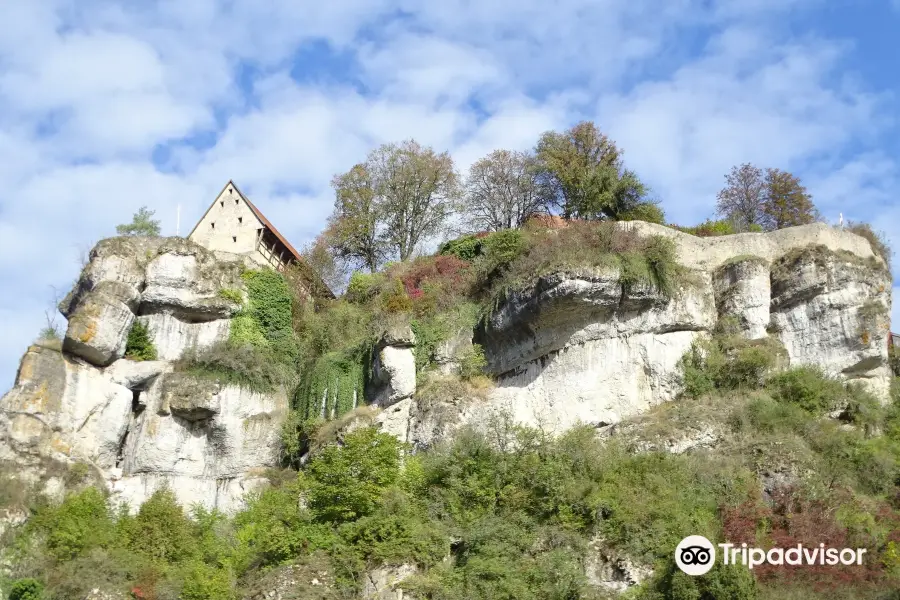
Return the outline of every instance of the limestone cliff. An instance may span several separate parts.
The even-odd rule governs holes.
[[[484,423],[491,412],[501,409],[519,421],[557,431],[581,421],[599,426],[614,423],[676,397],[681,392],[679,361],[695,340],[710,335],[722,318],[732,318],[749,339],[773,337],[783,343],[791,365],[819,365],[830,375],[864,385],[884,400],[890,383],[886,341],[891,303],[891,276],[882,258],[876,255],[865,238],[820,223],[771,232],[700,238],[657,225],[638,222],[620,224],[646,235],[663,235],[674,240],[680,263],[689,270],[680,288],[668,298],[648,287],[633,288],[623,295],[617,271],[599,268],[544,275],[531,288],[510,294],[476,333],[473,340],[483,345],[490,369],[498,384],[486,402],[473,401],[448,408],[457,414],[450,423]],[[417,437],[411,432],[436,431],[421,424],[432,418],[412,400],[406,400],[382,414],[385,427],[418,444],[426,444],[441,432]]]
[[[408,329],[387,332],[374,349],[369,401],[382,409],[376,420],[383,429],[422,448],[464,423],[487,423],[492,412],[503,410],[522,422],[557,431],[581,421],[602,427],[677,397],[681,390],[679,361],[695,341],[707,335],[727,316],[751,339],[777,337],[792,365],[817,364],[836,377],[862,383],[884,399],[890,380],[885,339],[891,300],[889,271],[864,238],[822,224],[715,238],[698,238],[660,226],[637,222],[619,224],[645,234],[671,237],[686,273],[675,293],[664,295],[649,287],[632,287],[624,294],[616,270],[597,268],[545,274],[531,287],[510,294],[474,332],[463,331],[438,348],[438,371],[451,372],[474,341],[482,346],[497,388],[473,394],[451,387],[439,398],[416,386],[414,338]],[[288,405],[285,393],[264,394],[175,372],[174,363],[187,349],[200,349],[227,339],[243,288],[240,257],[214,254],[184,239],[115,238],[98,244],[75,287],[59,307],[69,322],[61,350],[33,345],[23,357],[14,388],[0,400],[0,461],[14,461],[25,476],[47,483],[47,461],[81,461],[91,464],[116,497],[138,505],[160,485],[169,483],[181,501],[231,509],[278,459],[278,432]],[[136,320],[146,325],[158,353],[158,361],[136,362],[123,357],[128,333]]]
[[[98,243],[74,288],[59,307],[69,323],[60,349],[45,345],[30,346],[21,362],[14,388],[0,400],[0,461],[14,461],[23,477],[56,488],[48,479],[47,462],[66,463],[76,461],[91,465],[117,498],[138,507],[159,485],[169,484],[185,506],[195,502],[228,510],[237,504],[245,492],[261,480],[261,471],[277,461],[279,425],[288,406],[285,394],[262,394],[173,372],[173,363],[187,350],[207,347],[228,338],[231,318],[240,307],[233,292],[243,293],[242,258],[225,255],[216,256],[192,242],[178,238],[114,238]],[[160,360],[137,362],[124,357],[128,333],[136,320],[146,325]]]

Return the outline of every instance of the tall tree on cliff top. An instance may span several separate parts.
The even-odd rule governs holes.
[[[621,219],[644,203],[647,189],[634,172],[624,168],[620,151],[614,142],[600,132],[593,122],[581,122],[564,132],[545,132],[535,147],[547,193],[546,199],[548,207],[558,209],[564,218],[605,219]]]
[[[762,169],[748,163],[733,167],[725,177],[727,186],[718,192],[716,210],[719,215],[731,221],[737,231],[747,231],[754,225],[761,225],[763,217],[763,206],[765,199],[765,183]]]
[[[796,176],[781,170],[769,168],[765,170],[748,163],[733,167],[726,177],[726,186],[717,194],[717,213],[730,220],[738,231],[747,231],[756,226],[767,230],[771,230],[814,222],[817,217],[817,212],[809,195]]]
[[[765,199],[762,209],[762,224],[765,230],[772,230],[812,223],[818,219],[818,212],[813,203],[810,195],[797,177],[787,172],[771,168],[766,171],[765,184]]]
[[[465,191],[465,219],[469,228],[476,231],[494,231],[521,226],[528,218],[543,211],[544,198],[542,194],[538,161],[533,155],[527,153],[496,150],[472,165],[466,180]]]
[[[395,250],[401,261],[408,259],[422,242],[444,231],[461,195],[460,181],[449,153],[445,152],[439,154],[429,147],[424,147],[413,140],[407,140],[398,144],[384,144],[370,154],[366,162],[376,183],[378,211],[384,225],[383,238],[391,249]]]
[[[351,264],[363,266],[374,273],[387,255],[387,248],[379,233],[379,217],[376,199],[377,186],[366,164],[357,164],[344,174],[335,176],[332,181],[332,185],[335,190],[335,206],[327,228],[323,235],[336,257]]]
[[[438,154],[431,148],[422,146],[412,139],[398,144],[385,144],[371,152],[364,163],[357,165],[347,173],[335,177],[336,203],[330,226],[333,231],[331,244],[338,256],[356,260],[373,271],[384,259],[395,256],[402,260],[409,259],[420,244],[445,229],[460,197],[460,183],[451,157],[446,152]]]

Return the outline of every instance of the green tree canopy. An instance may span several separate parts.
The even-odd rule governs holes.
[[[148,210],[147,206],[142,206],[133,216],[132,223],[117,225],[116,230],[118,235],[137,236],[159,236],[161,231],[160,225],[160,221],[152,219],[155,211]]]
[[[612,140],[598,130],[594,123],[585,121],[577,124],[565,132],[547,132],[542,135],[536,147],[536,155],[540,165],[545,192],[546,203],[549,207],[559,209],[564,218],[602,219],[606,218],[618,220],[644,202],[648,190],[633,171],[624,168],[620,150]]]

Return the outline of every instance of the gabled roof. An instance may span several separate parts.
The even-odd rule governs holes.
[[[302,261],[301,255],[290,243],[250,200],[247,196],[243,194],[233,180],[229,180],[222,189],[216,196],[213,202],[188,235],[189,238],[215,204],[215,199],[218,199],[229,186],[236,191],[263,225],[282,243],[293,256],[295,260]]]
[[[229,180],[216,196],[205,213],[198,221],[187,237],[191,236],[215,204],[215,202],[229,186],[236,191],[240,198],[244,201],[264,227],[270,231],[285,247],[291,254],[297,263],[305,267],[306,274],[320,290],[324,291],[324,295],[333,298],[334,294],[330,289],[318,275],[306,262],[301,255],[293,246],[249,199],[246,195],[243,194],[233,180]]]

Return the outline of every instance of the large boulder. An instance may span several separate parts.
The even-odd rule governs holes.
[[[125,353],[127,337],[134,320],[138,297],[133,288],[118,282],[103,281],[94,286],[92,290],[81,295],[74,309],[70,314],[67,329],[62,346],[66,352],[82,358],[95,365],[105,366],[122,357]]]
[[[385,407],[411,397],[416,392],[416,366],[414,350],[415,338],[410,326],[390,326],[382,336],[380,342],[376,345],[372,371],[373,375],[369,394],[374,405]]]
[[[169,312],[176,314],[180,319],[189,322],[222,319],[232,316],[241,306],[235,301],[220,294],[222,289],[236,289],[242,286],[240,278],[241,263],[220,263],[206,250],[190,242],[182,243],[170,242],[160,248],[160,254],[149,262],[146,271],[146,286],[141,296],[142,313]]]

